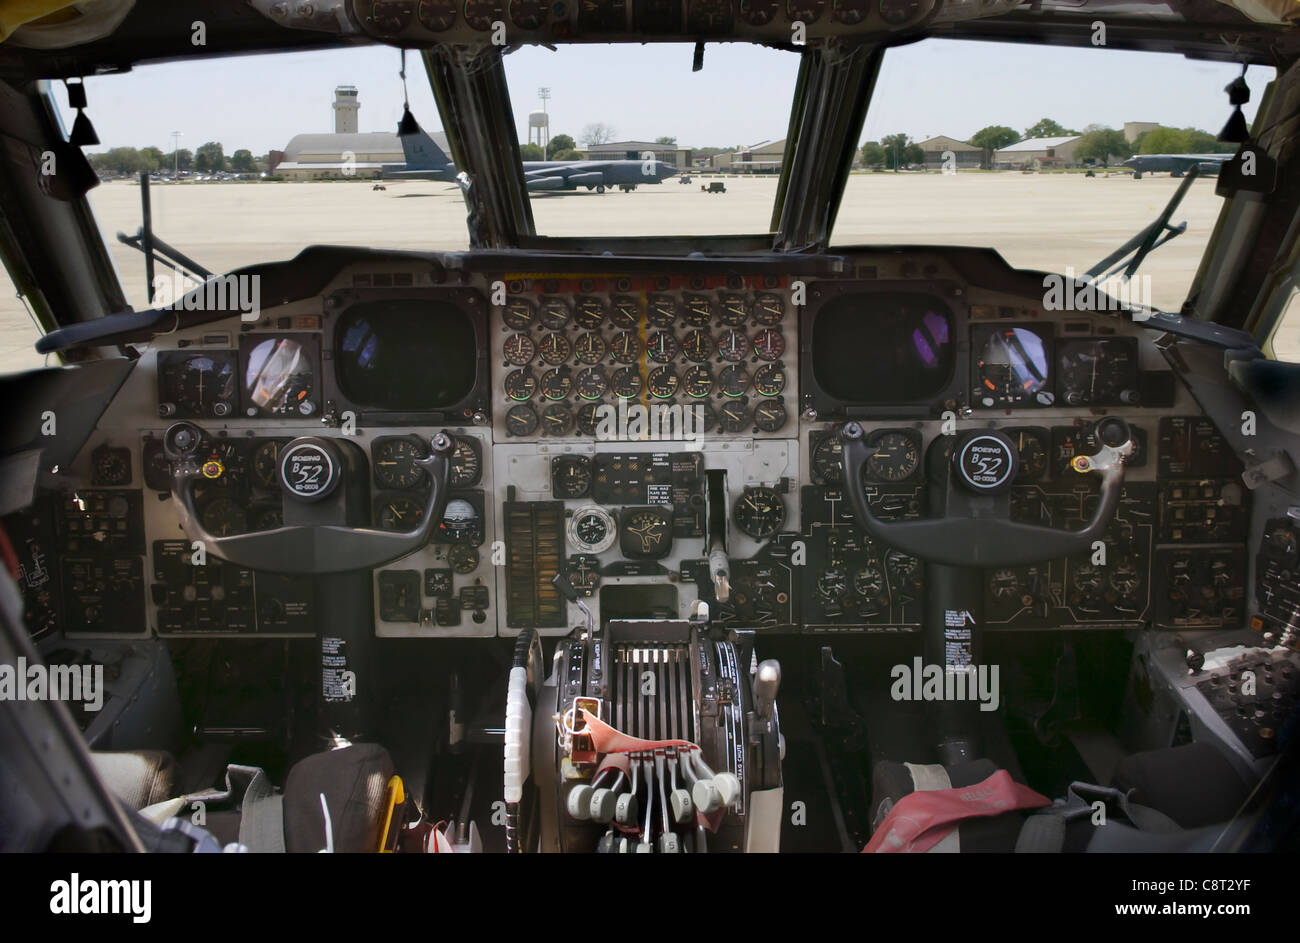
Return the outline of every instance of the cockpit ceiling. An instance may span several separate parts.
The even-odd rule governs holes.
[[[747,42],[814,47],[831,42],[900,43],[932,36],[1097,46],[1095,23],[1105,23],[1107,47],[1173,51],[1209,59],[1266,63],[1300,53],[1300,5],[1294,0],[1057,0],[1029,4],[1011,0],[680,0],[667,4],[646,0],[598,0],[594,3],[544,3],[533,0],[324,0],[311,4],[287,4],[264,0],[138,0],[118,27],[105,37],[69,45],[51,43],[48,34],[29,45],[21,28],[0,45],[0,74],[14,79],[63,78],[126,70],[139,63],[380,42],[409,48],[542,45],[625,42]]]

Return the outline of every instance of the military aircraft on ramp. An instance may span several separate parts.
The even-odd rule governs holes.
[[[1202,175],[1217,175],[1223,162],[1231,159],[1232,154],[1155,154],[1151,155],[1136,155],[1124,161],[1123,166],[1133,168],[1136,177],[1140,177],[1142,173],[1159,172],[1168,172],[1175,177],[1181,177],[1195,165]]]

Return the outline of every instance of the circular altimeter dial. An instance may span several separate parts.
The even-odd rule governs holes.
[[[428,479],[424,471],[415,462],[424,457],[424,451],[413,439],[404,437],[390,437],[377,440],[372,447],[374,478],[380,488],[395,490],[410,490],[422,486]]]
[[[780,530],[785,523],[786,509],[782,496],[770,487],[750,487],[745,489],[734,505],[733,516],[737,526],[746,535],[759,540],[767,539]]]
[[[526,334],[518,333],[507,338],[503,345],[503,354],[507,363],[516,366],[522,366],[531,362],[536,353],[536,343]]]
[[[912,477],[920,467],[920,451],[913,437],[904,432],[893,431],[881,433],[874,441],[874,450],[867,460],[866,473],[871,480],[883,482],[900,482]]]
[[[570,545],[580,553],[597,554],[609,549],[613,544],[617,536],[617,527],[611,514],[600,506],[588,505],[576,510],[568,522],[566,530]]]

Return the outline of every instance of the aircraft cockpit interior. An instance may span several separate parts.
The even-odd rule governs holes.
[[[556,0],[103,0],[0,5],[0,252],[14,290],[0,308],[17,359],[3,360],[0,483],[0,848],[11,851],[489,852],[540,853],[1297,851],[1300,839],[1300,9],[1293,0]]]

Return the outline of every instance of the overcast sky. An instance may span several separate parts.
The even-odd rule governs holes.
[[[1222,88],[1241,70],[1236,66],[1192,61],[1176,55],[930,40],[889,51],[860,141],[902,131],[919,140],[942,133],[963,140],[982,127],[997,123],[1021,131],[1046,116],[1077,130],[1094,123],[1120,128],[1125,121],[1153,121],[1174,127],[1194,126],[1217,132],[1231,112]],[[785,136],[797,65],[796,54],[742,44],[710,44],[701,73],[691,73],[692,45],[527,47],[507,56],[506,68],[520,141],[527,140],[527,113],[539,106],[538,87],[550,87],[551,131],[580,138],[583,127],[598,120],[612,126],[620,139],[649,139],[667,135],[688,146],[740,146]],[[192,149],[209,140],[221,141],[227,154],[244,147],[259,155],[283,147],[295,133],[333,131],[333,88],[344,83],[359,87],[361,131],[394,131],[403,108],[397,49],[362,47],[333,51],[219,59],[141,67],[125,75],[93,77],[87,81],[88,109],[102,147],[151,145],[170,151],[173,131],[182,132],[181,146]],[[411,107],[424,127],[441,127],[419,57],[407,54]],[[1271,71],[1253,67],[1247,77],[1254,95],[1245,112],[1251,120]],[[56,98],[67,115],[63,83],[56,84]]]

